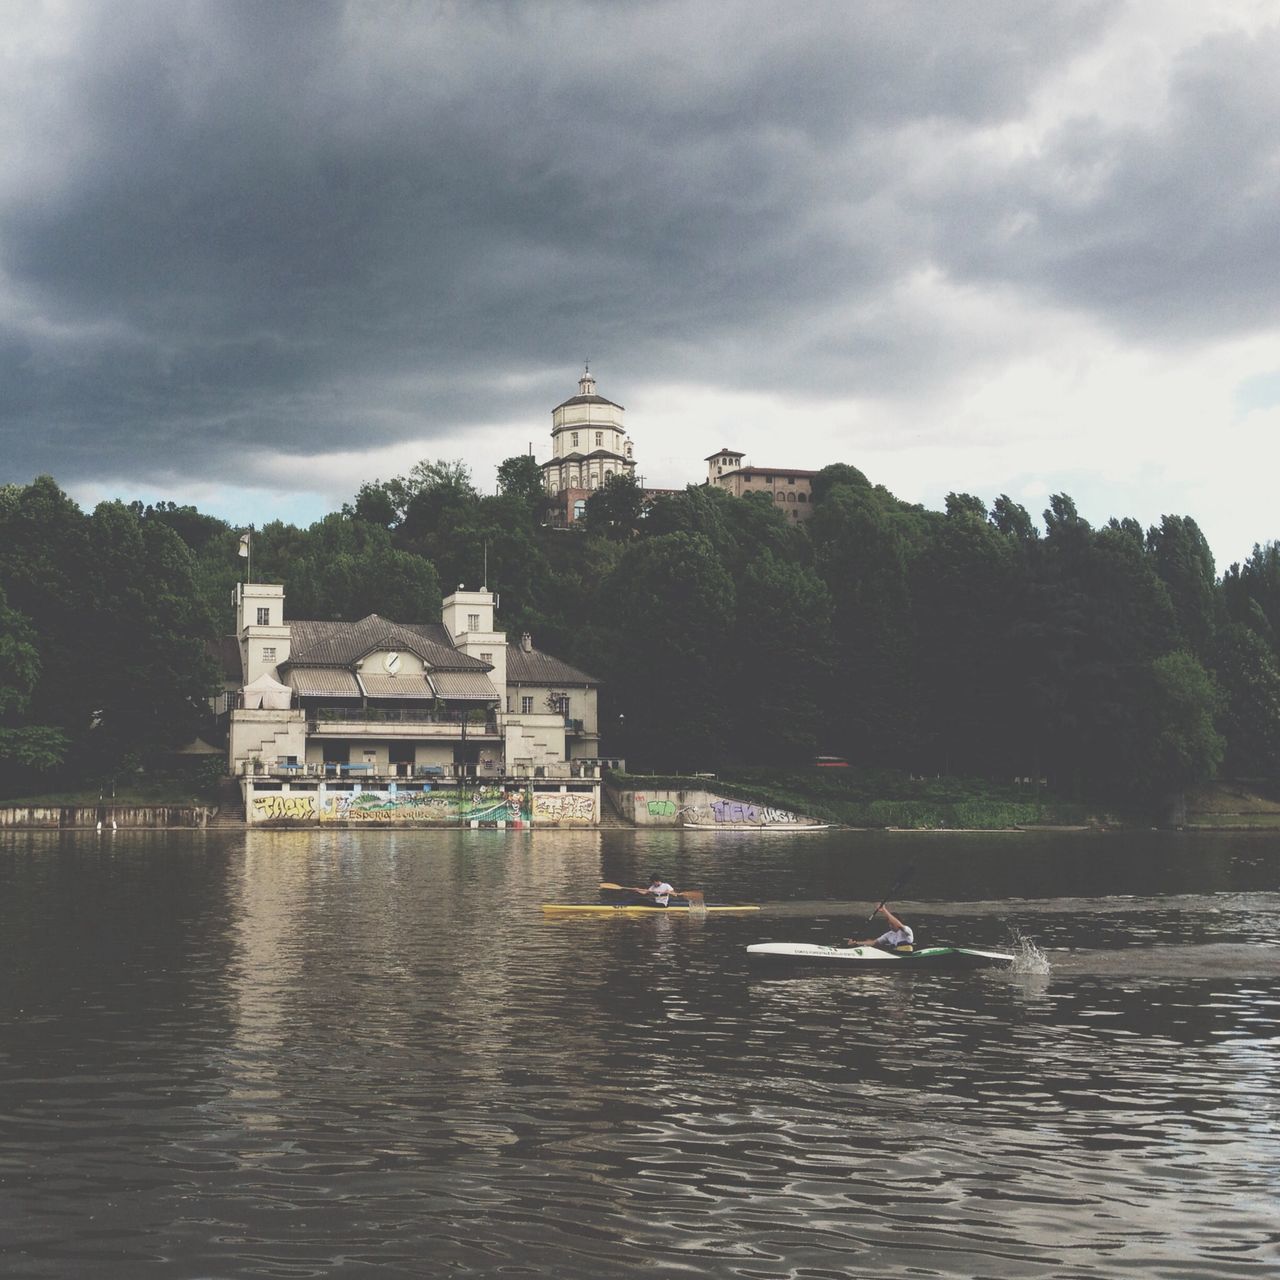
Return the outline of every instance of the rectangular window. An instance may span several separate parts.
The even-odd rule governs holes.
[[[788,477],[787,482],[790,486],[796,484],[795,477]]]
[[[481,661],[492,664],[493,660],[493,654],[490,652],[481,652],[479,656]]]
[[[512,710],[512,696],[508,693],[506,700],[506,710],[509,715]]]
[[[262,658],[265,663],[275,663],[276,659],[276,648],[272,646],[264,646],[262,653]]]
[[[522,714],[532,714],[533,710],[533,696],[522,696],[521,701],[521,706]]]
[[[763,476],[764,482],[768,484],[773,484],[773,476],[767,474]]]
[[[579,432],[571,432],[571,441],[572,447],[577,448],[579,444]]]
[[[270,625],[270,612],[269,608],[264,607],[257,609],[257,625]]]
[[[467,631],[478,631],[480,628],[480,615],[477,613],[467,614],[468,618]]]
[[[602,445],[603,433],[598,430],[595,434],[595,444],[598,448]]]

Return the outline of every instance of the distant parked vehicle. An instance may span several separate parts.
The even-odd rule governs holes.
[[[814,756],[813,763],[814,767],[823,768],[850,768],[847,760],[841,757],[825,755]]]

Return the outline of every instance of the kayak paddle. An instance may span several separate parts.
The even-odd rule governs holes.
[[[868,918],[868,924],[873,921],[880,910],[887,902],[895,897],[910,881],[914,873],[914,866],[909,866],[900,874],[875,909]]]

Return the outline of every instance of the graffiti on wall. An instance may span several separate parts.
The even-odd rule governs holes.
[[[670,800],[651,800],[646,803],[649,816],[654,817],[674,817],[677,811],[675,803]]]
[[[532,804],[532,815],[535,822],[594,823],[596,816],[594,792],[534,792]]]
[[[253,821],[268,821],[291,820],[313,821],[317,818],[316,797],[314,793],[287,794],[283,793],[271,793],[253,796]]]
[[[758,825],[781,825],[798,823],[802,820],[792,812],[767,806],[758,806],[751,803],[726,800],[716,800],[710,807],[710,816],[715,823],[747,824]]]
[[[464,825],[476,822],[487,824],[502,822],[509,826],[522,826],[530,821],[530,799],[528,791],[484,785],[467,791],[441,791],[367,790],[359,792],[303,793],[276,793],[253,796],[253,821],[309,821],[375,824]]]

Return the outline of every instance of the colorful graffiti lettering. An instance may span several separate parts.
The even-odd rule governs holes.
[[[315,795],[308,793],[288,794],[277,793],[258,795],[253,796],[254,821],[291,820],[301,820],[314,821],[317,816]]]
[[[793,813],[775,808],[734,801],[717,800],[712,803],[711,810],[715,823],[722,823],[766,825],[794,824],[799,822],[799,818]]]
[[[666,816],[674,816],[676,812],[676,804],[670,800],[649,800],[647,804],[648,815],[655,817]]]
[[[535,822],[564,822],[593,823],[596,817],[595,798],[591,792],[534,792],[532,803],[532,815]]]

